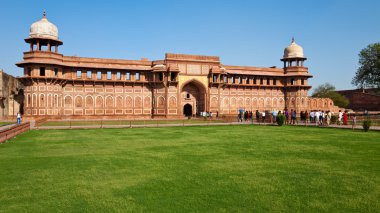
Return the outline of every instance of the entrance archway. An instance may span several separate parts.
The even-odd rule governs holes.
[[[192,114],[199,115],[201,111],[202,112],[206,111],[206,89],[201,82],[200,82],[196,80],[191,80],[187,82],[186,82],[181,89],[181,104],[183,107],[183,112],[182,110],[183,115],[188,116],[194,115]],[[191,113],[187,113],[189,112],[187,111],[191,106]]]
[[[192,116],[193,112],[192,114],[192,105],[188,104],[185,104],[183,108],[183,112],[186,117]]]

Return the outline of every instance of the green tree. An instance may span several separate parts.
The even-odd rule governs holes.
[[[317,87],[314,91],[312,95],[312,97],[324,98],[328,98],[332,99],[335,105],[340,107],[345,108],[348,106],[349,102],[349,100],[344,96],[335,91],[335,87],[329,83],[325,83]]]
[[[352,80],[352,84],[360,88],[368,88],[366,87],[380,88],[380,43],[375,43],[369,45],[365,48],[360,51],[359,56],[359,67],[355,74],[355,76]]]

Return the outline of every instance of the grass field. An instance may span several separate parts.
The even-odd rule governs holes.
[[[116,211],[123,212],[380,212],[380,132],[364,132],[330,128],[258,126],[246,126],[218,126],[118,129],[65,130],[36,130],[25,133],[7,143],[0,145],[0,211],[9,212],[112,212]]]
[[[4,121],[0,121],[0,126],[4,126],[12,123],[16,123],[14,122]]]
[[[184,119],[182,120],[77,120],[67,121],[63,120],[59,121],[47,121],[42,123],[42,126],[91,126],[112,125],[144,125],[165,124],[188,124],[209,123],[219,123],[223,121],[219,120],[215,120],[193,119]]]

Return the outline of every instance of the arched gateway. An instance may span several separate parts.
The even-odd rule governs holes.
[[[200,114],[198,113],[205,111],[206,90],[204,86],[199,82],[195,80],[188,81],[190,82],[185,83],[181,90],[181,98],[182,114],[186,116],[195,116]]]
[[[185,104],[183,108],[183,114],[188,117],[191,116],[192,116],[193,112],[192,105],[190,104]]]

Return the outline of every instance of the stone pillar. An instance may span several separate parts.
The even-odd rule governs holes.
[[[41,50],[39,40],[37,40],[37,48],[36,46],[38,52],[39,51]]]
[[[58,53],[58,44],[56,44],[55,47],[55,53]]]
[[[51,52],[51,46],[50,41],[48,41],[47,48],[48,51]]]

